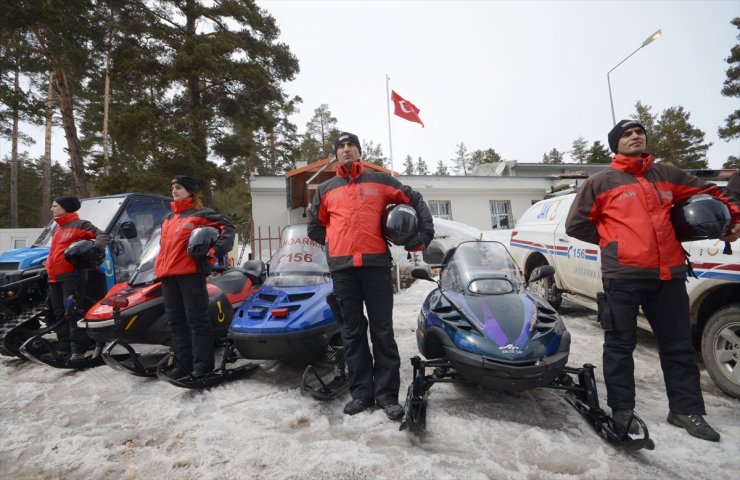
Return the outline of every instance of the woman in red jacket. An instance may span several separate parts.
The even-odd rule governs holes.
[[[200,199],[193,194],[198,190],[195,180],[188,176],[178,175],[171,180],[172,201],[171,205],[172,211],[163,221],[159,252],[155,265],[156,276],[162,281],[163,300],[171,335],[171,347],[176,358],[175,364],[166,372],[171,378],[181,378],[191,374],[195,377],[207,374],[214,369],[214,340],[208,313],[208,295],[206,286],[207,266],[189,257],[187,251],[190,235],[197,227],[210,226],[219,230],[221,234],[213,247],[216,257],[225,256],[232,248],[236,229],[227,219],[208,208],[204,208]]]
[[[64,251],[72,244],[81,240],[94,240],[94,248],[102,254],[109,237],[87,220],[81,220],[76,212],[81,206],[79,199],[74,196],[62,196],[56,198],[52,203],[50,211],[57,225],[52,238],[49,255],[45,263],[49,285],[49,297],[52,312],[56,322],[64,321],[56,330],[58,341],[57,350],[63,357],[71,353],[69,361],[73,362],[82,360],[89,344],[90,340],[85,330],[77,326],[77,320],[84,316],[85,288],[87,277],[87,270],[76,267],[65,259]]]

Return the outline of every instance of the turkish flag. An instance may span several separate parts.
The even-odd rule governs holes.
[[[394,91],[392,90],[391,100],[392,98],[395,108],[394,114],[398,116],[412,122],[420,123],[424,128],[424,124],[418,115],[420,111],[416,106],[407,100],[404,99]]]

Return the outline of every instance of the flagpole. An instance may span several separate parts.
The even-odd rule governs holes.
[[[392,143],[391,126],[390,105],[389,82],[389,77],[386,73],[386,95],[387,113],[388,119],[389,141],[389,151],[390,159],[391,171],[393,171],[393,162]]]

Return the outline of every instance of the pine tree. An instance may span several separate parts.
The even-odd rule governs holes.
[[[551,164],[563,164],[563,154],[554,147],[550,152],[543,155],[542,163]]]
[[[456,156],[450,160],[454,166],[454,171],[458,174],[462,171],[463,175],[467,176],[471,166],[470,163],[470,156],[467,152],[467,149],[463,141],[457,145]]]
[[[383,154],[382,145],[380,144],[375,145],[373,141],[366,142],[362,140],[362,159],[368,162],[387,168],[389,167],[389,159]]]
[[[593,144],[589,150],[588,150],[586,162],[590,164],[607,164],[611,163],[612,159],[612,155],[609,149],[598,140],[593,142]]]
[[[680,168],[703,169],[708,168],[707,152],[712,143],[705,143],[704,139],[705,133],[692,125],[689,121],[690,113],[685,111],[682,106],[666,108],[657,123],[656,128],[659,134],[653,155],[663,161],[672,163]]]
[[[418,175],[429,175],[429,171],[428,167],[426,163],[422,158],[423,157],[418,157],[418,159],[416,165],[416,171]]]
[[[729,64],[726,74],[727,78],[724,82],[721,92],[723,96],[740,98],[740,43],[733,45],[729,58],[728,56],[725,61]],[[725,126],[718,129],[718,133],[719,137],[727,142],[740,139],[740,107],[726,117]],[[737,168],[740,164],[740,157],[730,156],[724,164],[723,168]],[[730,22],[740,31],[740,17],[736,17]],[[740,32],[736,38],[740,41]]]
[[[442,160],[439,160],[436,169],[434,173],[434,175],[438,175],[445,176],[449,175],[449,172],[447,167],[443,162]]]
[[[403,166],[404,168],[403,173],[406,175],[414,175],[415,171],[415,166],[412,158],[411,155],[407,155],[404,162]]]
[[[655,116],[650,111],[652,107],[647,105],[643,105],[639,100],[635,105],[636,113],[631,118],[638,121],[642,125],[644,126],[647,134],[647,151],[651,153],[655,152],[657,147],[660,136],[660,132],[656,126]]]
[[[571,151],[569,152],[571,158],[574,162],[579,164],[588,162],[588,157],[589,153],[588,148],[588,142],[584,139],[585,138],[581,136],[573,141]]]

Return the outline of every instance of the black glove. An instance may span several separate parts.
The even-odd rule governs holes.
[[[426,246],[428,242],[425,236],[419,233],[418,233],[406,244],[405,250],[411,252],[418,252],[423,250]]]

